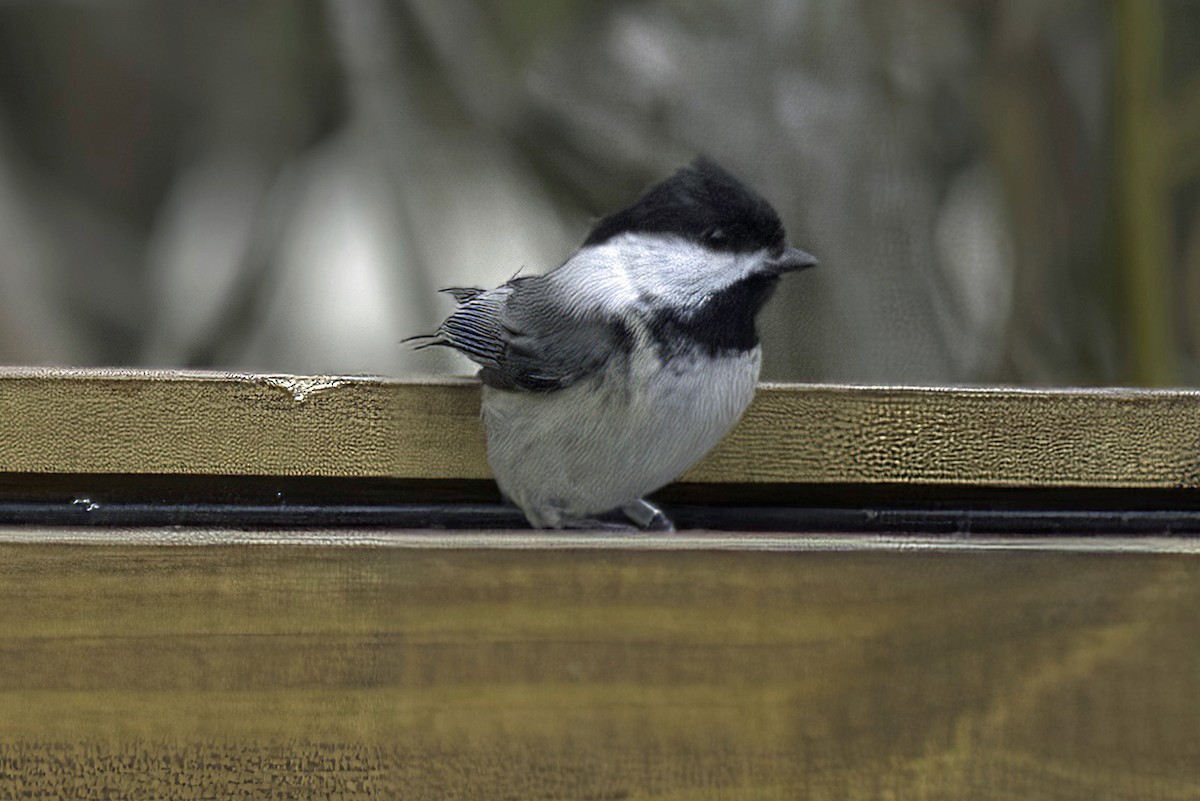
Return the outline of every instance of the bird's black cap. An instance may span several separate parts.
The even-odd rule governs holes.
[[[670,177],[653,186],[628,208],[603,218],[593,228],[583,245],[599,245],[621,234],[638,233],[676,235],[717,250],[733,252],[751,252],[763,249],[778,251],[785,247],[784,228],[776,212],[767,201],[710,159],[702,156]]]

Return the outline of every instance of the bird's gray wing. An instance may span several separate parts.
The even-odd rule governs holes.
[[[515,279],[495,289],[468,295],[455,293],[461,304],[439,327],[428,344],[446,345],[459,351],[480,365],[480,378],[485,384],[502,389],[540,392],[562,389],[602,369],[611,357],[628,355],[629,337],[626,327],[618,320],[594,310],[583,309],[566,298],[555,294],[543,275]]]

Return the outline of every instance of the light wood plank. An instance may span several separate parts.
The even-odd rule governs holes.
[[[478,386],[474,381],[405,382],[366,378],[101,371],[12,370],[0,374],[0,473],[151,473],[480,479],[489,477],[478,413]],[[740,426],[684,479],[688,481],[726,483],[879,483],[1176,488],[1200,488],[1200,393],[1194,391],[957,389],[763,385]]]
[[[1200,794],[1200,660],[1200,561],[1193,556],[1039,551],[812,550],[791,552],[417,549],[357,547],[165,547],[0,544],[0,797],[271,797],[270,793],[343,798],[918,799],[1190,799]]]

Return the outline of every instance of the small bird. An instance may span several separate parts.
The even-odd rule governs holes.
[[[543,275],[515,277],[497,288],[457,287],[447,289],[458,305],[451,315],[417,347],[447,346],[479,364],[488,460],[501,492],[538,528],[632,528],[598,518],[618,510],[642,529],[673,531],[671,520],[643,497],[673,481],[710,451],[737,422],[753,398],[762,361],[756,318],[783,274],[816,265],[813,256],[787,245],[783,225],[771,204],[711,160],[702,156],[648,190],[630,206],[596,222],[581,247],[561,266]]]

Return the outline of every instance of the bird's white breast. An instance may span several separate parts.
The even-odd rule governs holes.
[[[713,448],[739,419],[753,397],[761,362],[761,350],[757,349],[714,357],[682,356],[663,362],[654,348],[637,348],[629,360],[614,360],[603,374],[555,392],[527,393],[483,387],[483,417],[488,439],[488,458],[501,490],[524,510],[535,526],[559,526],[563,520],[594,516],[632,502],[674,480]]]

